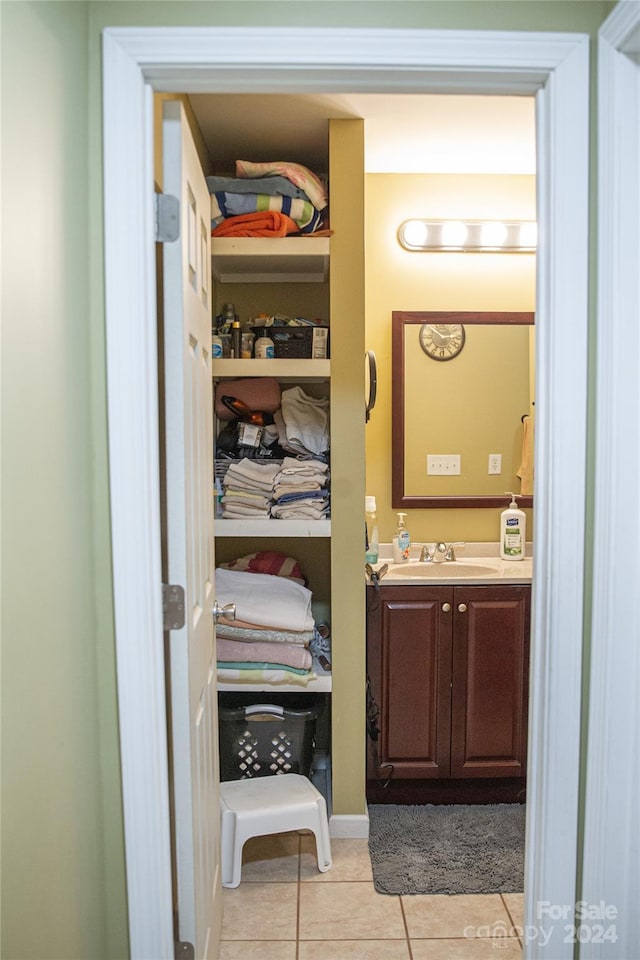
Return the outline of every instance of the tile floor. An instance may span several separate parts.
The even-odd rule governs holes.
[[[332,839],[333,868],[325,874],[318,871],[315,856],[315,840],[311,834],[290,833],[247,841],[243,854],[242,882],[238,888],[223,890],[223,924],[220,960],[490,960],[521,960],[522,950],[518,934],[522,927],[523,894],[456,896],[394,896],[379,894],[374,889],[367,840]]]

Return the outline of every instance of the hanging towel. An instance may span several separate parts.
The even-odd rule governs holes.
[[[523,495],[529,495],[533,494],[534,473],[534,414],[523,417],[523,436],[521,464],[517,472],[517,476],[521,479],[521,488],[520,493]]]

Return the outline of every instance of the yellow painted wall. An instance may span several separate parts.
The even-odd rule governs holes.
[[[440,219],[535,219],[535,176],[367,174],[366,185],[366,346],[376,352],[378,368],[378,399],[366,432],[366,494],[376,496],[381,541],[390,541],[396,524],[396,512],[391,505],[391,317],[393,310],[535,311],[535,255],[414,253],[404,250],[397,240],[397,229],[402,221],[415,216]],[[413,541],[498,540],[499,508],[475,509],[434,509],[409,511],[407,524]],[[455,392],[466,392],[463,379],[455,384]],[[419,393],[414,399],[417,408],[423,409],[424,400]],[[532,536],[532,511],[528,511],[528,536]],[[473,389],[469,389],[469,405],[473,408]]]

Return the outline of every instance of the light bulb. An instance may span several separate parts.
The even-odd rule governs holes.
[[[519,247],[535,248],[537,244],[537,223],[533,221],[522,223],[520,227]]]
[[[420,248],[425,246],[428,238],[428,229],[425,222],[418,220],[409,220],[404,223],[402,230],[402,237],[407,246]]]
[[[481,245],[484,247],[499,247],[503,245],[507,238],[507,226],[502,222],[484,222],[481,227]]]
[[[467,235],[467,227],[463,222],[457,221],[450,221],[443,224],[442,231],[442,245],[446,247],[460,247],[464,245]]]

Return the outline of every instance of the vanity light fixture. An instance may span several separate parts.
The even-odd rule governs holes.
[[[493,252],[528,253],[535,252],[537,241],[537,225],[535,221],[471,221],[412,219],[402,222],[398,230],[398,239],[403,248],[410,251],[473,252]]]

